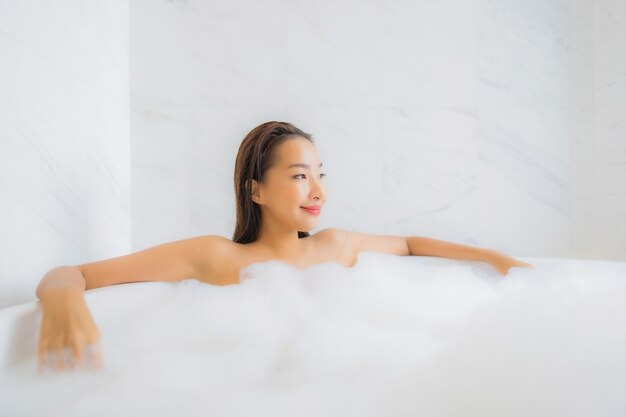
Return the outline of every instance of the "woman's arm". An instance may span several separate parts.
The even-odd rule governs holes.
[[[333,239],[335,245],[346,245],[353,254],[357,254],[363,251],[374,251],[402,256],[415,255],[442,257],[463,260],[476,260],[488,262],[501,274],[505,275],[511,267],[516,266],[532,267],[532,265],[519,261],[491,249],[486,249],[424,237],[411,236],[410,237],[368,234],[351,231],[347,231],[336,228],[327,228],[317,233]]]
[[[175,281],[190,278],[197,278],[201,280],[203,276],[210,276],[217,260],[230,241],[220,236],[208,235],[166,243],[123,256],[75,266],[62,266],[54,268],[44,275],[36,290],[36,295],[42,301],[43,315],[39,340],[39,366],[40,372],[47,367],[53,367],[58,370],[75,365],[82,365],[84,359],[90,359],[92,364],[97,368],[102,366],[102,358],[97,348],[92,358],[84,358],[84,350],[89,347],[93,348],[101,337],[85,301],[84,294],[85,290],[123,283],[147,281]]]
[[[66,288],[76,290],[86,290],[118,284],[125,283],[149,281],[176,281],[192,278],[201,278],[214,264],[215,255],[220,253],[225,243],[230,242],[224,237],[213,235],[207,235],[165,243],[126,255],[99,261],[73,266],[62,266],[52,269],[43,277],[36,290],[36,295],[40,300],[47,290],[53,288]]]
[[[439,240],[426,237],[412,236],[406,238],[409,251],[411,255],[436,256],[447,258],[487,262],[502,275],[506,275],[510,268],[517,266],[533,268],[531,264],[524,262],[518,260],[492,249],[487,249]]]
[[[43,303],[43,295],[53,288],[71,290],[83,292],[85,290],[86,284],[84,277],[79,268],[72,266],[61,266],[52,269],[46,273],[40,282],[36,290],[36,295]]]
[[[200,279],[211,274],[218,261],[231,241],[221,236],[215,235],[205,235],[161,244],[126,255],[76,266],[81,272],[85,280],[85,289],[89,289],[124,283],[152,281],[178,281],[193,278]]]
[[[493,250],[486,249],[425,237],[412,236],[406,238],[408,244],[410,255],[415,255],[441,257],[463,260],[471,260],[488,261],[492,255]]]
[[[500,274],[505,275],[511,267],[532,267],[532,265],[515,259],[491,249],[480,248],[456,243],[424,237],[411,236],[406,238],[410,254],[416,255],[442,257],[460,260],[476,260],[490,263]]]

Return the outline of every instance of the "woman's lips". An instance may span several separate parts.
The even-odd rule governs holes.
[[[310,214],[317,216],[320,214],[321,210],[321,208],[315,209],[309,209],[302,207],[301,208]]]

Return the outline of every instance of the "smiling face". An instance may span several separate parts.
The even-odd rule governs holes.
[[[322,206],[326,200],[324,178],[326,174],[322,172],[322,165],[316,148],[309,140],[299,137],[295,137],[282,142],[276,149],[276,164],[267,171],[264,182],[257,188],[257,183],[253,180],[253,186],[257,192],[253,196],[253,201],[261,205],[262,216],[266,216],[288,227],[300,231],[308,231],[316,227],[320,217],[314,213],[305,210],[301,207]]]

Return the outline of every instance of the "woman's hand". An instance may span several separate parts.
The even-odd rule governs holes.
[[[100,333],[85,302],[82,289],[52,288],[47,290],[42,296],[43,314],[40,332],[39,345],[39,373],[49,368],[58,371],[67,368],[73,368],[84,367],[92,369],[98,369],[102,367],[102,355],[100,351]]]
[[[502,275],[506,275],[511,267],[518,267],[535,268],[530,264],[520,261],[496,251],[489,251],[489,256],[488,254],[487,261]]]

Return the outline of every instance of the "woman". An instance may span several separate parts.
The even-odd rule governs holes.
[[[176,281],[193,278],[215,286],[239,283],[239,271],[252,263],[276,259],[304,269],[318,263],[333,262],[352,268],[360,251],[376,251],[399,255],[422,255],[489,262],[500,274],[506,274],[511,267],[532,266],[490,249],[484,249],[427,238],[371,235],[333,228],[324,229],[312,235],[307,232],[316,227],[326,198],[321,162],[311,136],[287,122],[270,121],[257,126],[243,139],[236,159],[234,181],[237,205],[237,222],[232,241],[218,235],[207,235],[166,243],[127,255],[82,265],[57,267],[48,272],[37,287],[36,294],[44,307],[39,342],[39,371],[51,367],[57,370],[88,365],[93,368],[102,367],[102,355],[99,348],[100,333],[83,298],[85,290],[123,283],[147,281]]]

